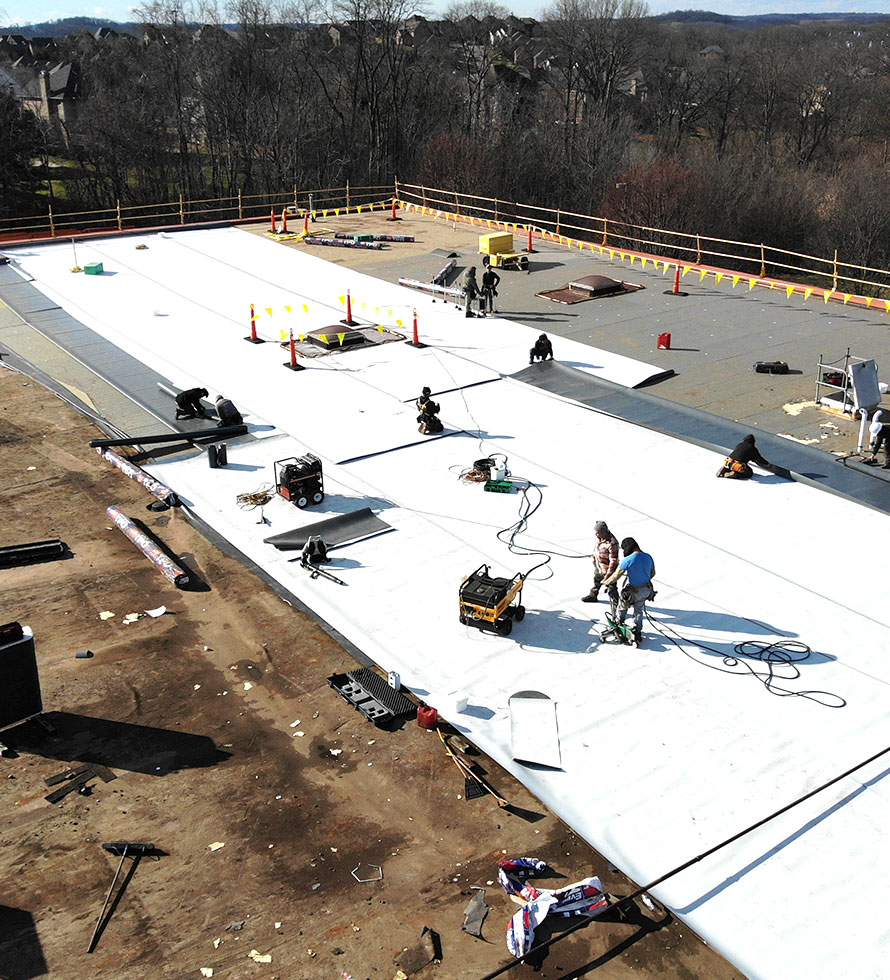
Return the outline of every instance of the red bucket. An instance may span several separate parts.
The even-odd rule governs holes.
[[[436,730],[438,719],[438,712],[435,707],[427,706],[422,706],[418,708],[417,721],[418,726],[426,730]]]
[[[671,349],[671,333],[665,332],[659,335],[657,339],[657,349],[663,349],[667,350]]]

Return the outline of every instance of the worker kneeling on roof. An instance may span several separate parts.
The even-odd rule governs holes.
[[[218,423],[219,427],[243,424],[243,417],[237,409],[232,401],[220,394],[216,400],[216,409],[219,421]]]
[[[206,418],[207,414],[200,400],[208,396],[208,391],[204,388],[192,388],[181,392],[175,397],[176,407],[176,420],[199,418]]]
[[[421,396],[416,400],[416,406],[419,412],[417,419],[419,426],[418,431],[424,434],[437,434],[442,432],[444,428],[443,424],[438,417],[440,406],[431,397],[431,391],[429,387],[423,387]]]
[[[771,468],[771,464],[764,458],[756,448],[754,434],[748,434],[734,449],[717,472],[715,476],[736,479],[748,479],[754,475],[750,463],[755,462],[766,468]]]

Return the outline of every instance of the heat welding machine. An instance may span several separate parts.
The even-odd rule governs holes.
[[[303,456],[284,459],[274,463],[276,491],[283,497],[302,509],[312,504],[322,503],[324,496],[322,464],[319,458],[312,454],[308,453]]]
[[[503,635],[509,635],[512,631],[514,621],[519,622],[525,617],[525,608],[521,603],[524,577],[520,572],[511,578],[490,576],[490,566],[483,564],[462,582],[459,591],[459,618],[461,623],[483,629],[487,627]],[[517,604],[510,605],[516,598]]]

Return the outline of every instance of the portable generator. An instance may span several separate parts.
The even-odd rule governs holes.
[[[511,578],[490,576],[490,567],[484,564],[462,581],[459,592],[459,618],[461,623],[483,629],[487,627],[503,635],[509,635],[512,631],[514,621],[519,622],[525,617],[525,609],[521,602],[524,577],[520,572]],[[517,603],[511,606],[515,598]]]
[[[294,457],[276,461],[274,465],[276,490],[283,497],[302,509],[312,504],[320,504],[324,498],[322,464],[319,458],[308,453],[300,457]]]

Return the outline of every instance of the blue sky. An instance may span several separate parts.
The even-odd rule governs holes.
[[[705,9],[721,13],[736,14],[823,12],[878,12],[890,14],[890,0],[716,0],[712,2],[702,0],[692,3],[672,2],[668,0],[650,0],[649,6],[652,13],[660,13],[678,9]],[[80,0],[0,0],[0,24],[34,23],[81,15],[122,21],[133,20],[132,10],[133,2],[114,0],[99,4],[84,3]],[[521,0],[511,3],[503,1],[520,16],[539,16],[547,4],[538,0]],[[447,6],[447,2],[433,3],[433,8],[441,10]]]

